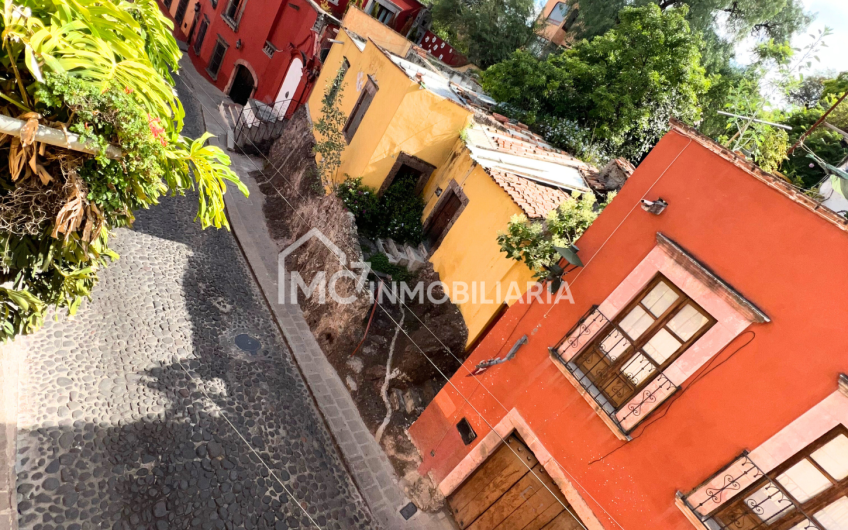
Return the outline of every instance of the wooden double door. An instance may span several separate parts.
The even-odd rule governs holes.
[[[569,511],[574,512],[555,483],[520,438],[513,434],[447,499],[455,519],[461,529],[482,530],[582,530],[583,526]]]

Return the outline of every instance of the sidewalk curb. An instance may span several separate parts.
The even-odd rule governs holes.
[[[233,168],[251,192],[250,198],[245,198],[232,188],[224,195],[226,212],[233,234],[249,268],[307,386],[347,469],[356,487],[372,514],[375,524],[390,530],[454,530],[456,526],[445,511],[435,514],[419,511],[407,521],[401,516],[400,510],[409,503],[393,467],[382,449],[367,429],[345,385],[329,362],[315,339],[298,306],[275,303],[277,295],[277,246],[269,235],[260,199],[265,198],[251,175],[251,159],[237,153],[230,153]],[[207,131],[219,134],[212,142],[222,148],[222,133],[220,124],[206,123],[206,112],[213,112],[203,107],[202,112]],[[187,83],[193,87],[196,76],[186,68],[183,73]],[[214,102],[205,102],[201,107],[215,106]],[[195,98],[201,99],[203,95],[195,92]]]

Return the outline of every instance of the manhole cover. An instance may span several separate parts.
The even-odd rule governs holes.
[[[410,502],[400,510],[401,515],[403,516],[405,520],[409,520],[417,511],[417,507],[411,502]]]
[[[235,337],[235,343],[241,350],[256,354],[255,353],[261,348],[261,343],[257,339],[250,336],[246,334],[241,334]]]

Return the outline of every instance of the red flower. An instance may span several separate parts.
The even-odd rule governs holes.
[[[160,118],[154,118],[148,114],[148,123],[151,133],[160,143],[163,147],[167,146],[167,141],[165,135],[165,129],[160,124]]]

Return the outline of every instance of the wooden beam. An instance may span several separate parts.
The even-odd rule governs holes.
[[[842,130],[827,122],[824,122],[823,125],[828,128],[835,132],[839,133],[841,135],[845,138],[848,139],[848,132],[846,132]]]

